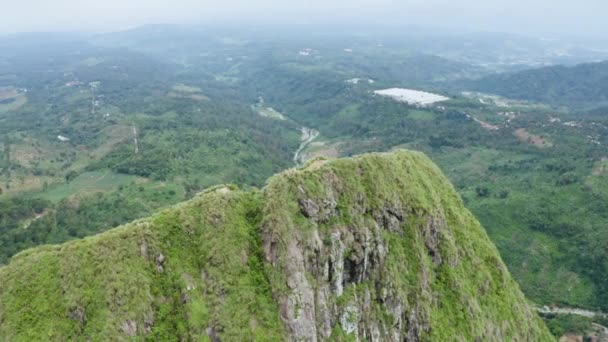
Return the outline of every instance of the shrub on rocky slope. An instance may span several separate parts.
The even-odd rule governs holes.
[[[386,341],[546,341],[554,339],[527,302],[478,222],[467,210],[449,182],[433,164],[420,153],[401,151],[389,154],[372,154],[350,159],[311,162],[303,169],[289,170],[271,178],[263,190],[243,191],[231,186],[216,187],[183,204],[97,236],[60,245],[32,249],[15,256],[8,266],[0,268],[0,335],[5,340],[113,340],[134,338],[138,340],[282,341],[351,340]]]

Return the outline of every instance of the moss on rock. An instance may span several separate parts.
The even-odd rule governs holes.
[[[291,169],[271,178],[262,191],[243,191],[233,186],[213,188],[192,200],[145,219],[111,230],[101,235],[56,246],[45,246],[20,253],[0,270],[0,337],[12,341],[53,340],[116,340],[134,338],[138,340],[278,341],[289,340],[448,341],[541,341],[553,339],[544,324],[529,306],[485,233],[436,166],[420,153],[400,151],[389,154],[370,154],[354,158],[308,164],[304,169]]]

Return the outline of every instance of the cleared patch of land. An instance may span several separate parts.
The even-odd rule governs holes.
[[[499,126],[490,124],[486,122],[469,115],[467,115],[471,118],[476,122],[481,125],[484,129],[491,130],[499,130],[500,128]]]
[[[13,146],[12,161],[22,167],[31,167],[34,163],[38,161],[42,158],[46,156],[51,155],[53,151],[49,151],[49,150],[40,146],[35,146],[32,144],[23,143]]]
[[[286,120],[286,117],[281,113],[270,107],[256,107],[255,109],[261,116],[274,119],[281,120]]]
[[[267,107],[265,104],[264,99],[260,96],[258,103],[251,106],[251,108],[255,111],[261,116],[273,119],[282,120],[287,120],[287,117],[278,111],[271,107]]]
[[[592,171],[592,175],[597,176],[599,176],[608,173],[608,157],[602,157],[598,163],[595,166]]]
[[[230,84],[234,84],[240,81],[238,77],[223,75],[215,75],[214,77],[216,81],[225,83]]]
[[[70,182],[51,187],[46,191],[41,194],[41,196],[53,201],[58,201],[62,199],[76,194],[80,194],[102,192],[113,190],[122,185],[127,185],[134,181],[142,178],[133,176],[114,173],[108,170],[101,170],[99,171],[87,172],[80,175]]]
[[[44,139],[40,139],[26,134],[22,134],[18,136],[15,136],[10,145],[10,163],[14,166],[18,166],[14,173],[14,174],[18,174],[31,168],[36,167],[41,167],[45,169],[49,169],[49,165],[46,163],[52,160],[57,160],[61,157],[66,157],[60,159],[67,159],[66,155],[60,156],[62,152],[66,154],[69,148],[67,149],[56,148],[55,141],[48,141]]]
[[[388,97],[400,102],[403,102],[414,105],[426,106],[435,103],[449,100],[449,98],[444,96],[423,91],[401,88],[389,88],[391,89],[378,90],[374,91],[375,94]]]
[[[370,84],[376,83],[375,82],[375,81],[371,79],[361,78],[353,78],[345,81],[347,83],[356,85],[363,82]]]
[[[202,94],[185,94],[174,92],[170,92],[166,95],[171,98],[176,98],[189,99],[197,101],[204,101],[209,100],[209,98]]]
[[[3,101],[11,99],[18,96],[19,94],[17,90],[11,87],[7,87],[5,88],[0,88],[0,101]]]
[[[544,107],[539,104],[533,104],[525,101],[517,100],[506,98],[493,94],[489,94],[477,92],[463,91],[462,95],[467,98],[476,100],[480,103],[486,105],[493,105],[497,107],[501,107],[505,108],[510,107],[527,107],[527,108]]]
[[[193,86],[190,86],[183,84],[180,83],[173,86],[172,89],[177,92],[184,93],[199,93],[202,91],[201,88]]]
[[[529,133],[523,128],[519,128],[521,129],[518,129],[514,132],[515,136],[521,140],[521,141],[533,144],[533,145],[541,148],[554,146],[553,145],[553,144],[541,136]]]
[[[94,57],[90,57],[81,61],[81,64],[86,65],[84,66],[90,67],[98,65],[104,62],[104,59],[102,58]]]
[[[0,88],[0,113],[4,113],[10,111],[16,110],[18,109],[27,103],[27,98],[24,93],[21,92],[14,88],[10,87]]]
[[[177,84],[172,87],[172,91],[168,92],[166,96],[173,98],[178,98],[191,99],[197,101],[206,101],[210,99],[203,94],[201,88],[182,84]]]
[[[117,145],[132,138],[132,127],[125,125],[114,125],[104,129],[104,136],[106,137],[104,141],[101,145],[91,152],[91,156],[94,158],[99,159],[111,152]]]
[[[421,110],[412,110],[414,111],[410,111],[407,117],[410,119],[414,120],[423,121],[429,121],[434,120],[436,116],[433,112]]]
[[[15,177],[10,181],[10,187],[6,187],[6,181],[0,183],[0,187],[3,191],[3,195],[16,195],[28,192],[34,191],[38,191],[44,188],[44,184],[50,184],[59,181],[60,179],[55,177],[47,176],[22,175]]]

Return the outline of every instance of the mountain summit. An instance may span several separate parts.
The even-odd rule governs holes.
[[[332,161],[316,160],[301,169],[288,170],[269,179],[264,190],[243,191],[233,186],[217,186],[182,204],[152,216],[90,238],[28,250],[15,256],[8,265],[0,268],[0,336],[7,341],[119,340],[124,339],[230,341],[350,341],[550,341],[552,336],[525,299],[480,224],[466,208],[452,186],[435,165],[421,153],[402,151]]]

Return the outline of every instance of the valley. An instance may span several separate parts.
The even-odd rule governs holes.
[[[318,131],[306,127],[302,127],[302,132],[301,143],[298,149],[295,153],[293,158],[294,162],[297,166],[302,166],[304,163],[304,159],[302,154],[309,146],[319,135]]]

